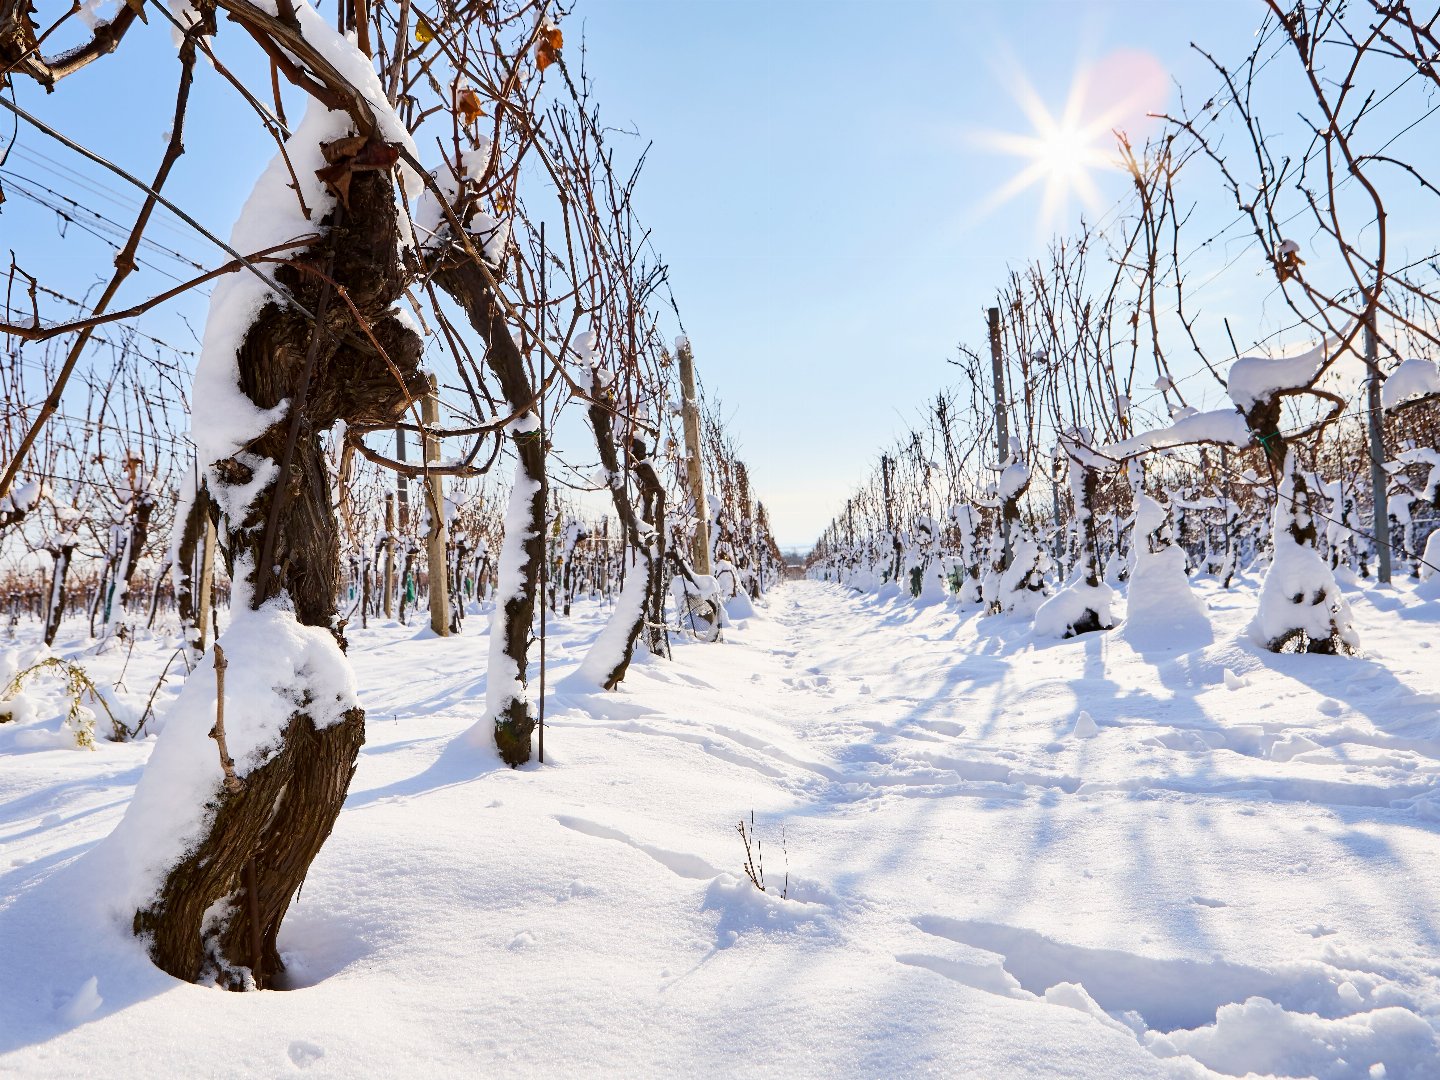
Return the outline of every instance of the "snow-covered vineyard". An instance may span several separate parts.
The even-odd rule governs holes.
[[[1215,640],[1185,649],[1136,643],[1124,631],[1060,641],[1036,637],[1025,619],[802,581],[775,589],[752,613],[742,600],[721,643],[677,646],[672,660],[637,663],[618,694],[576,689],[572,674],[610,612],[585,603],[549,639],[557,686],[548,702],[546,763],[512,771],[466,737],[485,680],[474,671],[481,630],[438,641],[390,622],[353,636],[350,654],[369,728],[348,799],[279,934],[287,993],[232,996],[178,982],[156,969],[131,933],[135,844],[121,824],[157,739],[103,744],[93,753],[27,747],[59,729],[66,701],[59,685],[28,695],[40,722],[1,729],[5,898],[0,1003],[6,1070],[23,1075],[141,1075],[158,1058],[179,1075],[280,1075],[299,1065],[323,1074],[734,1073],[736,1059],[806,1075],[1433,1076],[1440,1008],[1435,896],[1440,888],[1440,699],[1430,647],[1440,614],[1409,587],[1349,592],[1366,657],[1273,656],[1245,637],[1258,581],[1244,574],[1229,592],[1199,581]],[[117,698],[138,711],[167,645],[145,637]],[[750,884],[736,823],[753,815],[767,893]],[[113,653],[86,663],[107,689],[124,658]]]
[[[90,0],[67,7],[0,0],[0,221],[9,251],[0,356],[0,1076],[513,1076],[1440,1077],[1440,448],[1440,122],[1437,18],[1404,1],[1001,5],[977,22],[968,5],[916,0],[903,24],[853,5],[608,5],[597,0]],[[999,84],[1009,97],[1031,136],[972,127]],[[986,151],[1025,159],[1017,175],[977,189]],[[919,45],[965,53],[958,64],[915,64]],[[1054,69],[1074,63],[1070,96],[1052,112]]]

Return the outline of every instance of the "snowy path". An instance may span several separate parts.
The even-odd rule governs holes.
[[[715,645],[677,644],[674,663],[638,663],[621,693],[551,692],[546,764],[514,772],[456,744],[483,692],[481,619],[456,640],[427,640],[397,626],[355,633],[352,640],[370,731],[349,802],[281,934],[295,991],[238,997],[173,983],[148,967],[81,857],[121,814],[143,747],[15,755],[0,785],[0,1073],[138,1075],[152,1070],[157,1039],[177,1075],[575,1074],[1085,1076],[1287,1075],[1432,1077],[1440,1060],[1440,685],[1425,639],[1435,617],[1406,593],[1356,596],[1370,659],[1270,657],[1236,640],[1251,600],[1244,592],[1211,596],[1217,643],[1182,655],[1136,653],[1119,634],[1037,644],[1019,623],[795,582]],[[560,684],[604,618],[590,611],[558,626],[549,642]],[[769,886],[790,898],[758,894],[744,878],[736,822],[755,813]]]

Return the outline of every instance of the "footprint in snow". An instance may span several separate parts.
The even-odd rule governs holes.
[[[324,1049],[317,1044],[304,1040],[295,1040],[290,1043],[288,1050],[288,1056],[295,1067],[303,1069],[307,1068],[323,1057],[325,1053]]]
[[[556,896],[557,902],[566,902],[570,900],[592,897],[599,894],[599,889],[576,878],[570,882],[566,890]]]
[[[98,977],[92,976],[83,984],[59,1011],[61,1020],[69,1025],[77,1025],[96,1012],[103,1003],[103,999],[98,992]]]

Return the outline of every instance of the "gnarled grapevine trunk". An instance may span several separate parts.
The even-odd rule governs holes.
[[[513,768],[529,760],[536,719],[527,692],[528,649],[543,559],[547,489],[544,438],[535,416],[536,392],[526,365],[514,341],[502,307],[481,267],[464,258],[441,265],[434,281],[464,309],[471,324],[486,342],[486,362],[500,386],[505,403],[521,417],[512,427],[512,440],[517,462],[515,483],[506,517],[487,676],[487,716],[493,719],[495,742],[503,760]]]
[[[663,604],[663,560],[658,539],[663,525],[664,491],[647,459],[644,443],[637,439],[633,454],[642,496],[650,504],[652,516],[660,516],[659,528],[644,521],[630,496],[615,443],[612,418],[613,396],[596,373],[592,380],[591,399],[587,412],[616,513],[634,561],[627,569],[627,578],[610,620],[583,661],[580,669],[585,678],[609,690],[621,684],[633,656],[635,644],[649,622],[653,626],[646,645],[658,653],[664,648],[663,629],[654,629],[656,604]]]
[[[202,847],[171,869],[156,902],[135,914],[134,932],[148,935],[151,957],[167,973],[191,982],[211,977],[221,986],[234,990],[269,988],[283,969],[276,944],[279,927],[293,896],[330,831],[346,796],[364,736],[364,712],[350,709],[342,721],[317,731],[308,714],[296,712],[274,757],[246,777],[242,790],[222,795]],[[205,918],[213,903],[227,901],[218,919]]]
[[[1259,608],[1250,628],[1252,638],[1272,652],[1300,651],[1323,654],[1354,654],[1360,642],[1353,626],[1350,610],[1329,566],[1319,553],[1317,523],[1311,507],[1312,493],[1293,447],[1288,445],[1280,426],[1281,399],[1277,394],[1255,403],[1246,412],[1246,422],[1259,439],[1273,475],[1278,479],[1272,536],[1274,557],[1261,589]]]
[[[241,453],[208,465],[211,490],[227,514],[242,506],[241,520],[227,519],[232,567],[252,610],[235,613],[236,655],[231,657],[232,680],[268,673],[268,641],[242,652],[247,625],[276,630],[309,650],[289,671],[281,707],[294,711],[243,756],[237,751],[236,772],[215,787],[199,838],[168,868],[156,895],[134,915],[134,931],[147,937],[155,964],[187,982],[211,978],[228,989],[266,988],[282,969],[275,940],[289,904],[340,812],[364,738],[364,711],[346,704],[315,668],[348,670],[334,626],[339,568],[338,530],[331,503],[331,480],[319,436],[338,421],[393,423],[426,386],[419,373],[420,341],[389,311],[402,292],[394,187],[388,172],[355,172],[348,191],[348,210],[337,208],[322,224],[322,239],[275,274],[320,325],[289,305],[268,301],[249,325],[238,353],[239,388],[254,405],[269,410],[288,398],[289,408]],[[228,703],[232,723],[242,726],[259,699],[254,689]],[[251,498],[245,488],[267,472],[275,476]],[[207,665],[192,678],[216,678]],[[388,356],[381,356],[371,343],[371,334]]]
[[[1109,629],[1115,622],[1112,612],[1114,592],[1102,579],[1095,515],[1095,506],[1100,480],[1100,469],[1108,463],[1093,452],[1089,429],[1077,428],[1060,435],[1060,446],[1068,459],[1069,479],[1077,558],[1071,577],[1059,592],[1037,610],[1035,620],[1036,630],[1068,638]]]
[[[644,438],[637,433],[631,440],[631,463],[642,497],[644,519],[649,529],[650,558],[647,573],[647,593],[646,616],[643,633],[647,647],[653,655],[669,658],[670,654],[669,634],[665,619],[665,578],[663,570],[667,548],[666,498],[664,486],[660,480]]]
[[[51,587],[46,608],[43,635],[44,644],[48,647],[53,645],[63,616],[66,602],[66,583],[77,543],[68,541],[55,544],[50,550],[54,560],[54,566]]]
[[[176,553],[176,564],[178,575],[176,598],[181,629],[187,646],[198,653],[205,634],[200,593],[210,585],[204,580],[203,553],[207,533],[212,529],[214,508],[207,487],[199,484],[181,525],[181,533]]]

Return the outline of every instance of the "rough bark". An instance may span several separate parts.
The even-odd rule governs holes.
[[[669,630],[665,620],[666,583],[663,569],[667,547],[666,498],[665,489],[655,469],[645,440],[637,434],[631,441],[631,463],[642,495],[645,521],[650,528],[651,560],[648,568],[646,621],[642,633],[652,654],[668,658],[670,654]]]
[[[46,612],[43,641],[47,647],[52,646],[63,617],[66,600],[66,583],[76,544],[66,543],[50,549],[55,561],[53,571],[52,585]]]
[[[173,976],[193,983],[211,977],[228,990],[267,989],[283,970],[276,943],[281,922],[310,865],[331,830],[346,795],[364,739],[364,710],[352,709],[342,721],[317,732],[307,714],[294,715],[277,754],[247,777],[239,793],[218,793],[215,815],[203,844],[171,870],[156,901],[135,915],[134,932],[149,936],[150,953],[156,964]],[[207,924],[206,913],[215,902],[229,900],[223,912]]]
[[[1274,520],[1276,531],[1284,530],[1296,545],[1313,553],[1320,586],[1310,594],[1300,593],[1287,598],[1296,612],[1296,622],[1302,622],[1298,613],[1303,609],[1324,606],[1344,608],[1332,573],[1318,552],[1318,528],[1315,516],[1311,511],[1311,494],[1308,483],[1281,430],[1282,397],[1276,395],[1254,403],[1246,413],[1246,422],[1260,443],[1280,497],[1288,480],[1291,489],[1288,507],[1282,498],[1277,503]],[[1356,640],[1347,618],[1332,610],[1326,635],[1312,635],[1300,626],[1294,626],[1270,637],[1265,643],[1267,650],[1278,653],[1293,651],[1329,655],[1354,653]],[[1262,586],[1262,606],[1266,596]]]
[[[450,630],[452,634],[459,634],[463,628],[464,609],[466,601],[464,573],[467,562],[467,546],[462,538],[455,543],[453,557],[447,554],[447,571],[451,581]]]
[[[204,635],[201,623],[201,605],[199,601],[200,575],[199,565],[208,524],[212,518],[214,507],[207,488],[202,484],[197,491],[182,527],[181,538],[177,550],[177,563],[179,570],[179,580],[176,593],[177,606],[182,632],[188,646],[198,652]]]
[[[646,578],[646,601],[626,630],[622,654],[600,683],[607,690],[615,689],[623,680],[632,659],[635,645],[651,616],[655,590],[660,579],[662,562],[656,550],[656,530],[644,521],[631,498],[620,462],[613,429],[613,396],[604,388],[597,374],[592,383],[591,399],[587,412],[616,513],[627,544],[636,552],[637,562],[627,572],[644,574]],[[649,501],[655,498],[655,490],[637,471],[642,497]],[[663,514],[663,487],[659,487],[652,468],[649,475],[659,489],[659,508]],[[645,446],[639,442],[637,461],[644,461]]]
[[[1094,506],[1099,484],[1099,473],[1072,454],[1068,466],[1073,470],[1079,470],[1079,478],[1072,480],[1075,521],[1079,546],[1078,557],[1083,569],[1085,585],[1093,589],[1101,585],[1098,539],[1096,535]],[[1071,628],[1069,637],[1108,629],[1110,624],[1102,619],[1097,611],[1087,607]]]
[[[257,495],[242,521],[229,520],[230,556],[242,573],[253,567],[250,594],[254,606],[287,593],[296,620],[306,626],[333,628],[339,575],[339,545],[326,457],[319,436],[337,421],[393,423],[425,388],[419,369],[421,342],[389,312],[405,285],[398,257],[393,182],[387,173],[356,173],[349,189],[349,212],[331,214],[323,238],[297,260],[324,271],[347,293],[350,303],[326,303],[330,292],[319,275],[286,265],[276,274],[306,308],[320,314],[320,331],[297,310],[271,302],[258,313],[239,352],[240,388],[261,408],[291,399],[291,412],[246,449],[282,464],[281,477]],[[135,914],[134,931],[149,938],[150,954],[160,968],[187,982],[211,977],[228,989],[267,988],[281,970],[276,940],[282,917],[340,812],[364,737],[364,713],[357,708],[320,730],[303,708],[292,716],[272,754],[234,790],[216,786],[206,832],[198,845],[169,869],[155,899]],[[244,484],[253,474],[242,462],[228,459],[210,465],[211,484]],[[357,308],[388,355],[389,363],[371,347],[349,304]]]
[[[149,537],[149,526],[155,507],[154,498],[148,493],[137,496],[130,524],[129,538],[126,548],[127,556],[120,572],[120,580],[125,584],[127,596],[137,571],[139,562]]]
[[[504,635],[503,654],[514,664],[523,688],[528,670],[528,650],[544,553],[545,511],[548,489],[545,466],[546,446],[540,430],[526,430],[518,423],[511,435],[517,462],[517,482],[533,484],[533,493],[526,503],[525,522],[507,521],[507,528],[519,525],[525,532],[519,587],[500,600],[499,624],[491,629]],[[506,406],[523,417],[533,412],[537,394],[523,356],[512,338],[505,312],[482,268],[467,258],[445,263],[438,268],[433,280],[465,310],[469,322],[486,344],[485,361],[499,385]],[[535,718],[527,693],[509,694],[494,717],[496,744],[503,760],[513,767],[530,760]]]

